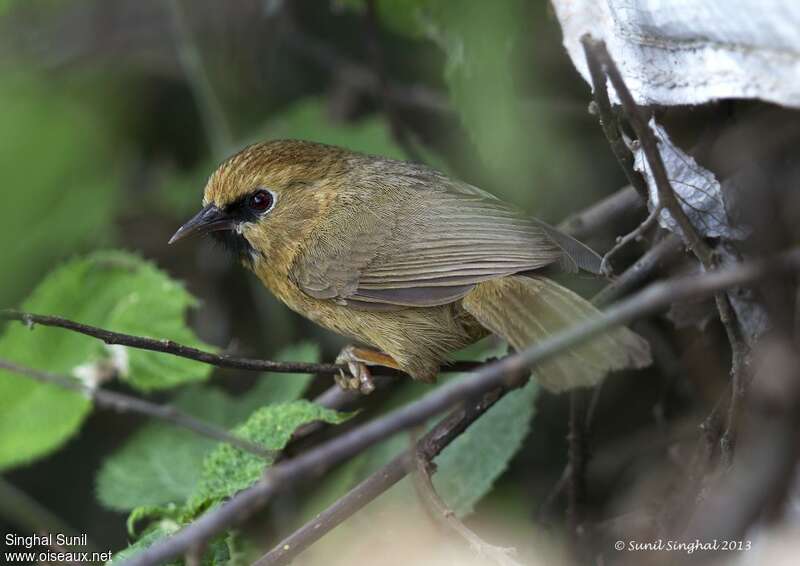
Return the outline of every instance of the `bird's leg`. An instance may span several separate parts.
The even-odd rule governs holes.
[[[346,364],[349,370],[349,376],[341,369],[335,379],[336,383],[343,389],[359,391],[364,394],[370,394],[375,388],[370,371],[368,367],[377,365],[397,369],[401,368],[391,356],[374,350],[356,347],[348,344],[339,354],[336,359],[336,364]]]

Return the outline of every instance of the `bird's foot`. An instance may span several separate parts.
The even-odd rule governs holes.
[[[371,372],[368,366],[379,365],[399,369],[397,364],[392,357],[377,351],[361,348],[350,345],[343,348],[335,360],[336,364],[346,365],[349,371],[349,376],[344,370],[340,370],[339,374],[335,376],[335,381],[342,389],[359,391],[363,394],[370,394],[375,388]]]

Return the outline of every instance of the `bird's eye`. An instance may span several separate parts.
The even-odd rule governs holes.
[[[263,189],[258,190],[249,197],[248,204],[250,209],[260,213],[267,211],[274,205],[274,197],[271,192]]]

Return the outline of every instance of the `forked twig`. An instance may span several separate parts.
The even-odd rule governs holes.
[[[656,223],[658,217],[663,207],[660,205],[655,206],[644,221],[635,229],[624,236],[618,238],[613,248],[606,253],[602,258],[600,270],[605,276],[610,276],[614,273],[610,261],[613,256],[632,242],[641,240],[646,232]]]

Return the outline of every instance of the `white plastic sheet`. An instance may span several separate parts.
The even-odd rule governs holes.
[[[590,80],[580,39],[585,32],[605,41],[637,103],[666,105],[699,104],[722,98],[756,98],[791,107],[800,107],[800,0],[551,0],[564,34],[564,44],[573,62],[586,81]],[[610,89],[612,101],[616,94]]]

